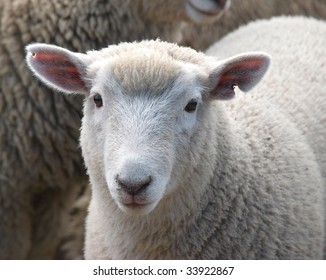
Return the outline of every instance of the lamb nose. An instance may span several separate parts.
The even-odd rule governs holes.
[[[130,195],[134,195],[138,194],[149,186],[152,180],[151,176],[147,176],[143,178],[136,178],[138,179],[130,178],[124,178],[123,176],[119,175],[117,175],[116,180],[118,184],[120,189],[124,191],[126,193]]]

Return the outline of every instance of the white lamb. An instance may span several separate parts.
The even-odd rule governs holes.
[[[27,62],[36,75],[49,86],[66,93],[81,93],[85,95],[81,140],[81,146],[93,189],[86,230],[85,258],[90,259],[289,259],[323,258],[325,244],[325,200],[325,150],[326,126],[324,109],[326,105],[325,80],[325,51],[323,47],[326,24],[316,20],[300,18],[282,18],[251,24],[233,33],[209,50],[208,55],[226,55],[255,50],[268,51],[273,57],[273,67],[264,81],[247,95],[242,96],[235,86],[244,91],[250,90],[261,80],[271,62],[269,56],[262,52],[250,52],[223,60],[172,44],[158,41],[145,41],[138,43],[125,43],[85,54],[71,52],[63,48],[42,44],[28,45],[27,50]],[[241,96],[234,98],[235,92]]]

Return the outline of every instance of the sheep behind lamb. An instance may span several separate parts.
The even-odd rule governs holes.
[[[326,0],[259,0],[233,0],[230,9],[225,13],[221,17],[218,24],[203,26],[196,25],[196,24],[185,27],[183,34],[183,45],[191,46],[193,48],[204,51],[213,43],[240,26],[248,23],[251,21],[259,19],[267,19],[274,16],[291,15],[302,15],[314,17],[320,19],[326,19]]]
[[[54,258],[61,239],[69,225],[68,212],[83,186],[88,183],[78,147],[80,120],[82,112],[81,99],[49,94],[49,90],[38,85],[27,70],[24,60],[24,46],[32,42],[54,43],[80,52],[88,49],[99,48],[118,42],[160,37],[172,41],[180,40],[182,28],[190,21],[202,22],[215,20],[227,5],[226,1],[194,0],[156,0],[152,1],[138,0],[127,1],[113,0],[52,1],[38,0],[5,0],[0,2],[0,152],[0,259],[42,258]],[[203,10],[197,10],[197,5],[208,3]],[[210,15],[206,15],[205,11],[211,11]]]
[[[297,17],[255,22],[234,32],[215,45],[205,54],[169,43],[154,41],[121,44],[85,54],[72,52],[60,47],[43,44],[27,46],[27,63],[36,76],[49,86],[65,93],[83,93],[85,98],[81,135],[81,145],[92,187],[92,196],[86,228],[85,258],[90,259],[318,259],[325,257],[325,178],[326,139],[325,42],[326,24],[321,21]],[[264,80],[257,86],[269,66],[270,59],[264,50],[273,56],[273,67]],[[249,94],[243,95],[239,89],[245,92],[255,87]]]

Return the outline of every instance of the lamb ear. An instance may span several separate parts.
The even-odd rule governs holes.
[[[50,87],[66,93],[87,93],[87,87],[85,80],[86,68],[88,64],[86,54],[75,53],[63,48],[57,46],[45,44],[31,44],[26,47],[26,60],[29,67],[40,80]]]
[[[234,87],[238,86],[240,90],[246,92],[253,88],[262,78],[266,72],[270,64],[271,59],[268,54],[264,53],[254,52],[256,53],[247,53],[232,57],[226,60],[221,63],[213,70],[209,76],[209,78],[211,85],[210,96],[217,99],[226,100],[233,98],[235,94],[234,91]]]

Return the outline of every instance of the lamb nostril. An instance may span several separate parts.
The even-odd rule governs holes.
[[[134,180],[129,178],[124,178],[120,175],[117,175],[116,177],[116,181],[118,184],[120,189],[130,195],[136,195],[147,188],[150,184],[152,180],[152,178],[151,176],[147,176],[141,179]]]

